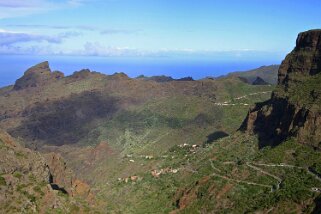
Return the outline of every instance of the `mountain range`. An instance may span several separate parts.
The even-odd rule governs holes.
[[[0,151],[4,157],[0,164],[0,190],[3,194],[0,198],[0,211],[10,213],[26,211],[32,213],[226,213],[319,213],[321,209],[321,160],[320,156],[321,134],[321,78],[321,30],[312,30],[299,34],[295,48],[280,65],[265,66],[246,72],[235,72],[219,78],[205,78],[197,81],[189,77],[176,80],[167,76],[129,78],[124,72],[107,75],[85,69],[68,76],[59,71],[51,71],[49,63],[43,62],[30,68],[12,85],[0,89]]]

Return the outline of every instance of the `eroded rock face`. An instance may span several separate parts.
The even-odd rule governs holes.
[[[76,178],[76,177],[72,170],[71,170],[67,167],[65,162],[62,157],[58,154],[54,153],[50,153],[50,154],[45,155],[50,172],[50,181],[53,187],[59,190],[65,191],[69,195],[75,197],[80,197],[88,201],[89,202],[93,202],[94,196],[91,192],[90,186],[84,182]]]
[[[47,61],[40,63],[28,69],[21,78],[17,80],[14,86],[14,90],[21,90],[26,88],[37,87],[45,84],[49,81],[53,81],[64,77],[63,73],[58,71],[52,72]]]
[[[260,141],[261,147],[269,145],[273,146],[277,145],[289,137],[296,137],[299,142],[305,144],[321,149],[321,104],[320,99],[321,89],[320,84],[321,76],[321,30],[312,30],[299,34],[294,50],[286,57],[279,69],[278,76],[278,85],[276,90],[272,95],[271,99],[262,103],[258,103],[255,107],[250,110],[248,115],[240,129],[252,134],[258,134]]]
[[[294,50],[289,54],[287,56],[280,66],[278,73],[278,85],[283,85],[287,87],[289,82],[292,81],[292,74],[299,73],[305,75],[315,75],[321,72],[321,30],[313,30],[305,32],[299,34],[296,42],[296,46]]]
[[[50,155],[50,161],[39,153],[23,147],[19,144],[8,134],[0,129],[0,213],[56,213],[55,209],[59,209],[64,213],[83,213],[83,205],[78,202],[94,206],[94,197],[90,189],[89,185],[75,178],[71,170],[67,168],[65,162],[61,159],[59,155],[53,154]],[[76,205],[80,210],[76,212],[71,212],[72,207]],[[64,187],[69,191],[64,191]]]

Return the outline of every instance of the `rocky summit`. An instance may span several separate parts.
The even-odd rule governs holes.
[[[64,77],[64,73],[57,71],[53,72],[52,73],[48,63],[47,61],[36,65],[28,69],[21,78],[17,80],[14,86],[14,90],[20,90],[32,87],[36,87],[48,83],[49,81],[53,81]]]
[[[311,30],[309,31],[303,32],[299,34],[296,42],[296,46],[294,50],[288,55],[282,63],[279,70],[278,75],[278,84],[284,86],[286,90],[290,83],[305,77],[309,76],[313,76],[321,73],[321,30]]]
[[[321,30],[312,30],[298,34],[296,46],[292,52],[285,58],[280,67],[278,73],[278,85],[270,100],[257,104],[249,113],[241,128],[241,129],[251,133],[255,133],[259,135],[262,146],[271,145],[276,145],[290,137],[296,137],[301,143],[310,145],[317,148],[321,149],[321,83]]]

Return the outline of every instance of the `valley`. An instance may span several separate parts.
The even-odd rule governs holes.
[[[11,212],[27,209],[31,213],[42,212],[50,206],[49,213],[237,213],[319,213],[321,206],[321,160],[320,156],[321,134],[321,100],[320,75],[321,29],[299,33],[295,48],[285,59],[280,66],[266,66],[242,74],[234,73],[221,77],[196,80],[189,78],[176,79],[164,77],[148,77],[130,78],[124,73],[109,75],[84,69],[66,77],[61,71],[51,71],[49,62],[43,62],[30,68],[12,85],[0,89],[0,108],[1,150],[10,161],[1,161],[0,189],[8,195],[1,200],[0,211]],[[17,161],[14,171],[1,169],[13,160],[20,160],[21,156],[30,162],[39,162],[43,169],[40,176],[31,165],[20,167],[24,162]],[[29,205],[19,209],[19,203],[10,203],[21,198]],[[57,205],[48,204],[48,197],[56,199]],[[17,147],[23,153],[11,152]],[[278,83],[274,80],[278,68]],[[266,75],[269,81],[264,80]]]

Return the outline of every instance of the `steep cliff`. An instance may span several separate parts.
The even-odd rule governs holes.
[[[66,192],[69,195],[73,197],[79,197],[86,200],[86,201],[91,203],[94,201],[94,197],[88,184],[76,178],[76,177],[72,170],[67,167],[66,163],[60,155],[55,153],[51,153],[46,155],[45,154],[46,162],[47,162],[51,177],[50,178],[51,185],[56,188]]]
[[[1,157],[0,164],[0,213],[55,213],[59,212],[66,213],[74,213],[95,211],[93,200],[93,196],[88,185],[74,177],[71,170],[67,168],[63,160],[53,153],[46,158],[39,153],[25,148],[19,144],[9,135],[5,132],[0,130],[0,153]]]
[[[292,52],[285,58],[280,67],[278,73],[278,85],[276,89],[273,93],[271,99],[265,102],[256,104],[256,106],[250,110],[240,129],[250,133],[258,134],[260,141],[262,147],[269,145],[273,146],[277,145],[289,137],[295,137],[301,143],[309,145],[319,149],[321,148],[321,69],[321,30],[311,30],[299,34],[296,42],[296,46]]]

